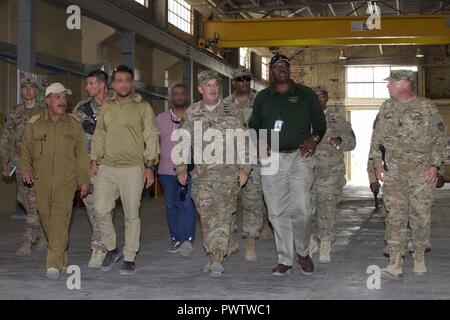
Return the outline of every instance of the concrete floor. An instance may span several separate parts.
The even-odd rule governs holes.
[[[193,256],[186,258],[166,252],[168,241],[163,202],[155,199],[144,199],[142,209],[142,232],[141,251],[137,259],[137,275],[130,277],[119,276],[117,268],[109,273],[88,269],[87,265],[90,255],[89,246],[90,228],[83,209],[76,209],[71,230],[70,263],[81,266],[81,290],[68,290],[66,284],[67,274],[56,281],[46,280],[44,270],[45,255],[41,252],[34,252],[28,257],[18,257],[13,254],[19,245],[23,228],[23,220],[10,220],[8,214],[0,214],[0,299],[450,299],[450,226],[449,203],[450,189],[439,190],[432,220],[432,251],[427,257],[429,273],[425,276],[419,277],[413,275],[411,256],[407,256],[405,263],[405,278],[400,281],[381,280],[381,289],[368,289],[366,283],[369,276],[366,272],[369,265],[385,266],[388,260],[382,256],[384,232],[383,217],[372,212],[373,201],[369,199],[370,194],[365,190],[346,187],[345,196],[337,220],[337,239],[332,256],[332,263],[327,265],[318,264],[317,257],[314,258],[316,270],[312,276],[303,275],[296,265],[291,276],[282,278],[271,276],[271,270],[276,264],[274,240],[257,240],[258,263],[243,262],[243,251],[225,261],[226,272],[222,278],[212,278],[199,270],[207,260],[199,241],[196,241]],[[123,243],[123,217],[120,208],[115,217],[119,236],[119,243]]]

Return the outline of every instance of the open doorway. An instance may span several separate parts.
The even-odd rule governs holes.
[[[369,186],[369,181],[367,173],[367,166],[368,156],[373,128],[373,123],[378,112],[378,109],[355,109],[349,109],[349,114],[351,125],[356,137],[356,148],[350,152],[349,162],[350,162],[350,176],[349,184],[357,186]]]

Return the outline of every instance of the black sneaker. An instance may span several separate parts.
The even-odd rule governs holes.
[[[101,269],[102,271],[107,272],[111,271],[114,267],[117,262],[121,259],[123,255],[121,250],[117,248],[111,251],[108,251],[103,261]]]
[[[180,241],[176,240],[172,240],[169,249],[165,252],[172,253],[178,253],[180,251],[181,243]]]
[[[120,270],[120,275],[134,275],[136,272],[136,267],[135,262],[125,261],[124,262]]]

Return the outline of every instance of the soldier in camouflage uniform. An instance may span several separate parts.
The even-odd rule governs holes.
[[[245,129],[237,107],[223,103],[219,98],[220,88],[220,79],[216,71],[203,71],[198,74],[199,92],[204,96],[202,100],[190,106],[187,110],[181,124],[180,129],[186,129],[191,135],[190,142],[185,139],[181,142],[185,150],[191,150],[191,142],[194,150],[194,168],[191,172],[192,182],[192,196],[201,220],[203,235],[203,243],[210,258],[208,263],[202,270],[206,272],[210,272],[211,276],[220,276],[224,271],[222,263],[227,253],[232,215],[236,210],[237,196],[240,189],[246,182],[252,165],[235,163],[225,164],[225,154],[227,148],[223,145],[223,154],[215,154],[217,150],[210,150],[216,145],[203,141],[205,132],[212,133],[210,129],[215,130],[216,134],[220,132],[225,140],[225,129]],[[183,185],[187,182],[187,163],[189,158],[186,154],[184,163],[176,165],[176,170],[179,182]],[[247,159],[246,148],[237,148],[233,145],[234,153],[241,163]],[[217,163],[208,159],[202,159],[202,155],[208,151],[216,157],[221,157],[221,163]],[[198,138],[199,132],[194,137],[194,125],[196,131],[200,131],[203,135]],[[202,130],[197,129],[201,123]],[[196,145],[195,140],[201,142]],[[213,142],[218,138],[215,135]]]
[[[446,157],[446,149],[447,131],[442,118],[437,108],[428,99],[415,96],[412,91],[412,82],[414,78],[414,72],[405,70],[391,71],[388,87],[391,98],[384,102],[377,117],[370,148],[369,159],[373,161],[377,179],[384,182],[384,202],[387,210],[386,223],[386,235],[390,257],[390,262],[386,268],[382,269],[382,275],[397,279],[403,276],[403,254],[407,241],[407,227],[408,221],[411,228],[411,236],[414,248],[413,258],[414,262],[413,271],[416,275],[422,275],[427,272],[424,255],[430,235],[431,210],[434,200],[434,187],[437,180],[438,171]],[[383,158],[381,151],[383,147],[386,151]]]
[[[316,167],[314,169],[314,181],[312,190],[313,216],[311,241],[310,250],[310,256],[320,252],[319,263],[330,263],[331,244],[334,240],[335,232],[334,227],[338,204],[341,200],[343,187],[346,183],[345,174],[344,151],[350,151],[354,149],[356,145],[356,140],[350,124],[344,120],[336,108],[327,108],[328,93],[325,87],[320,86],[313,89],[317,96],[326,116],[327,129],[322,142],[317,145],[315,156],[317,161]],[[320,247],[317,245],[320,241]]]
[[[84,131],[86,133],[87,147],[89,154],[91,150],[92,139],[95,129],[98,114],[99,114],[102,103],[107,100],[107,89],[108,77],[106,73],[101,70],[95,70],[88,74],[86,78],[86,90],[89,96],[88,99],[77,104],[77,105],[71,113],[80,120]],[[92,255],[88,265],[89,268],[101,268],[104,259],[107,251],[102,242],[99,230],[97,225],[94,204],[94,177],[91,177],[90,193],[83,199],[92,229],[91,244]]]
[[[239,195],[242,199],[243,215],[243,237],[245,240],[245,261],[256,261],[255,240],[259,235],[263,224],[263,213],[264,207],[261,184],[260,170],[258,166],[254,166],[249,176],[247,183],[241,190]],[[241,120],[248,128],[248,121],[251,116],[255,94],[250,87],[252,76],[250,72],[244,68],[237,68],[232,75],[232,83],[235,89],[234,93],[224,99],[224,103],[236,105],[239,109]],[[239,247],[235,239],[235,230],[237,229],[236,220],[236,214],[233,214],[232,229],[229,244],[229,250],[228,255],[238,251]]]
[[[2,172],[4,176],[8,176],[12,168],[16,167],[15,171],[17,184],[17,197],[22,203],[27,213],[25,225],[25,230],[22,243],[16,254],[22,256],[30,255],[32,245],[35,244],[38,249],[45,250],[47,246],[46,238],[41,225],[36,207],[34,188],[24,185],[22,178],[22,171],[20,165],[20,145],[23,132],[29,119],[33,116],[46,110],[45,105],[36,101],[37,89],[37,82],[33,79],[25,78],[21,80],[21,91],[23,102],[13,108],[8,115],[6,124],[3,130],[0,141],[0,157],[2,160]]]

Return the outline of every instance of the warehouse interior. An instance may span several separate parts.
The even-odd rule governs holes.
[[[449,207],[450,187],[438,190],[432,217],[432,248],[429,275],[419,278],[407,274],[401,283],[382,282],[381,290],[369,289],[366,284],[369,265],[384,265],[387,260],[383,255],[383,216],[373,211],[373,200],[366,169],[373,122],[383,101],[389,98],[386,78],[392,70],[406,69],[416,71],[415,93],[430,99],[438,107],[446,126],[450,129],[450,1],[420,0],[393,0],[375,1],[381,11],[381,30],[355,30],[368,19],[368,1],[317,0],[63,0],[0,0],[0,115],[4,118],[18,100],[18,69],[42,75],[47,83],[59,81],[74,92],[69,99],[69,109],[86,97],[84,75],[98,67],[110,74],[117,64],[126,64],[135,70],[136,88],[151,104],[156,114],[169,110],[168,89],[175,83],[184,83],[189,90],[192,102],[198,101],[197,73],[209,69],[217,70],[222,76],[222,97],[232,93],[231,73],[238,65],[250,69],[254,77],[252,88],[257,92],[270,84],[269,61],[274,54],[282,53],[291,59],[291,76],[295,82],[311,87],[319,85],[328,87],[329,101],[351,123],[357,139],[356,149],[345,154],[347,185],[344,190],[344,200],[339,209],[335,258],[330,265],[322,266],[309,278],[295,271],[292,278],[274,279],[269,272],[275,257],[274,240],[257,240],[258,263],[244,263],[240,252],[229,259],[230,270],[223,278],[213,280],[198,271],[206,258],[199,240],[195,243],[195,253],[187,259],[171,256],[164,252],[168,240],[163,203],[157,186],[143,196],[141,211],[142,225],[142,246],[139,256],[140,271],[131,281],[88,269],[89,247],[89,224],[82,207],[74,208],[69,251],[74,264],[80,265],[83,277],[82,290],[67,290],[64,283],[47,283],[40,269],[46,255],[35,251],[30,257],[13,256],[21,237],[24,221],[9,219],[15,208],[15,183],[10,179],[0,180],[0,258],[4,263],[0,268],[0,299],[450,299]],[[68,10],[71,5],[80,9],[80,28],[68,29],[75,11]],[[450,183],[450,138],[448,156],[445,181]],[[116,214],[118,229],[123,227],[122,214]]]

